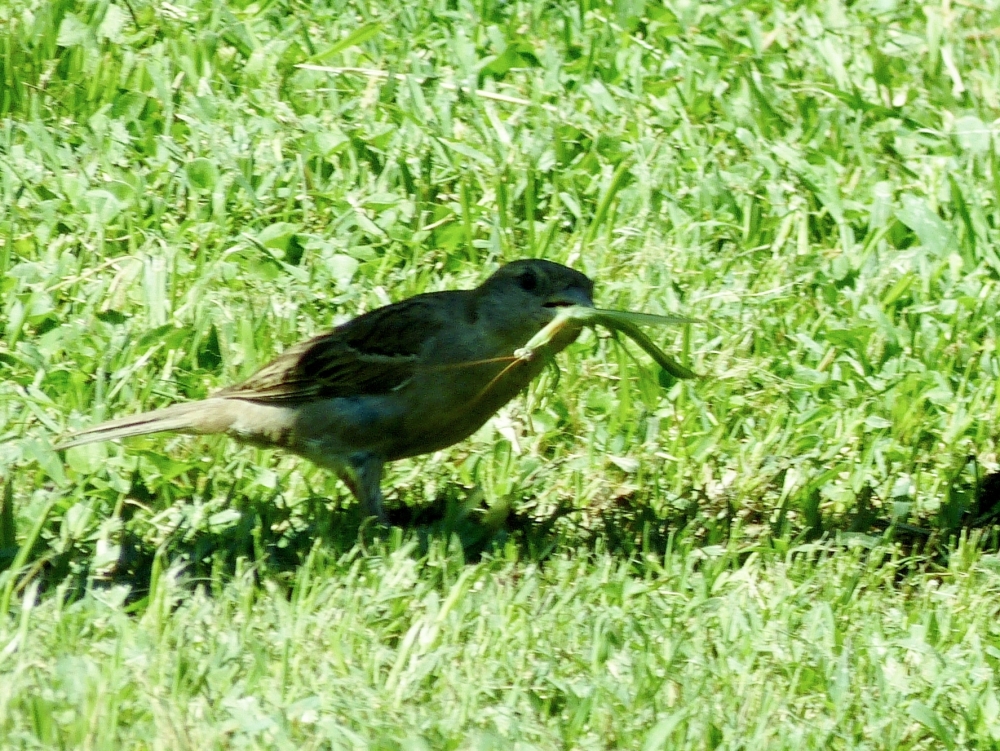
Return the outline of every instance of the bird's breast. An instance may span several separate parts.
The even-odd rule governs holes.
[[[544,368],[546,360],[540,357],[529,360],[515,359],[511,354],[490,362],[458,363],[418,377],[406,389],[409,403],[413,407],[406,412],[405,428],[400,434],[390,459],[407,457],[442,449],[466,438],[476,431],[498,410],[525,388]]]

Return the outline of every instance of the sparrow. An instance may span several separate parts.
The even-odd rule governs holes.
[[[224,434],[243,444],[287,450],[339,475],[368,515],[387,525],[381,483],[385,463],[440,450],[467,438],[534,379],[553,356],[577,339],[583,324],[569,323],[529,357],[514,354],[566,306],[593,306],[593,281],[582,273],[550,261],[528,259],[505,264],[475,289],[425,293],[370,311],[320,335],[292,346],[246,380],[203,399],[109,421],[71,435],[54,449],[63,450],[89,443],[153,433]]]

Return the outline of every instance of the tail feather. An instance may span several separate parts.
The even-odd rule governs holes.
[[[205,430],[203,424],[207,405],[204,401],[179,404],[162,409],[108,421],[67,436],[66,440],[53,447],[56,451],[92,443],[166,431],[199,433],[216,431]]]

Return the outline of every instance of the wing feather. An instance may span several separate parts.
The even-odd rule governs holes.
[[[454,291],[423,294],[364,314],[326,333],[291,347],[244,382],[218,392],[217,396],[233,397],[264,403],[295,403],[317,399],[385,394],[403,386],[414,376],[420,359],[430,340],[438,335],[446,320],[455,313],[466,314],[468,292]]]

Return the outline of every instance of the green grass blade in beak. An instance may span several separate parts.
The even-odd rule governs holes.
[[[661,350],[646,334],[633,324],[622,320],[618,320],[608,327],[629,337],[653,359],[658,365],[677,379],[689,379],[697,377],[695,373],[678,362]]]
[[[528,359],[534,356],[535,351],[549,343],[556,333],[571,321],[576,321],[588,325],[602,325],[611,330],[620,332],[630,338],[641,348],[662,368],[677,379],[688,379],[696,377],[695,373],[678,362],[664,352],[643,332],[638,328],[638,324],[651,325],[677,325],[701,322],[696,319],[674,316],[666,316],[601,309],[580,305],[572,305],[567,307],[560,308],[554,318],[524,345],[514,353],[517,358]]]
[[[609,328],[613,328],[616,323],[622,322],[633,325],[645,325],[670,326],[697,323],[704,323],[699,319],[669,315],[658,315],[606,309],[598,309],[594,308],[591,316],[595,323],[599,323]]]

